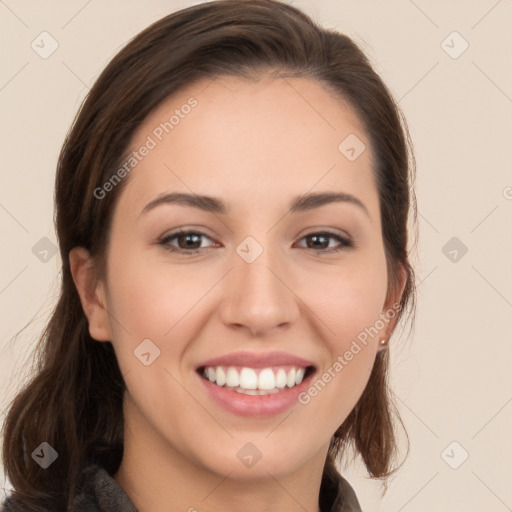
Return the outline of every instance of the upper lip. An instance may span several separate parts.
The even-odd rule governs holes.
[[[265,368],[275,366],[279,366],[292,365],[298,367],[302,367],[315,366],[312,362],[288,353],[282,352],[252,353],[250,352],[236,352],[210,359],[197,366],[197,369],[206,367],[227,366],[233,366],[257,368]]]

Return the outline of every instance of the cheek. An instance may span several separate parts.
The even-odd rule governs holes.
[[[335,266],[312,273],[304,281],[302,296],[307,298],[306,303],[322,322],[331,348],[337,352],[344,351],[346,346],[361,334],[370,330],[373,336],[368,335],[370,341],[378,336],[373,328],[380,317],[383,308],[387,290],[387,279],[385,258],[371,255],[355,264]]]
[[[301,292],[308,297],[307,306],[318,316],[327,353],[320,370],[314,378],[312,384],[300,400],[305,407],[310,407],[310,417],[317,428],[322,428],[322,421],[328,421],[332,432],[343,422],[359,399],[368,381],[375,359],[379,339],[382,337],[382,314],[387,288],[387,280],[385,260],[383,254],[381,258],[372,257],[357,266],[337,269],[335,273],[318,273]]]
[[[131,402],[137,405],[131,411],[140,410],[147,419],[157,414],[155,425],[176,425],[172,412],[187,402],[189,398],[179,383],[182,379],[178,366],[187,347],[188,340],[193,336],[191,320],[195,318],[193,306],[212,284],[202,281],[202,285],[190,281],[192,269],[182,271],[168,265],[157,264],[142,253],[131,256],[116,247],[111,254],[109,273],[109,308],[113,337],[112,341],[121,371],[124,377]]]
[[[121,337],[126,337],[126,330],[135,338],[151,338],[157,340],[165,340],[187,315],[205,292],[219,279],[209,271],[199,275],[190,264],[179,268],[175,265],[166,265],[149,258],[142,253],[135,256],[119,259],[113,251],[111,262],[120,261],[111,265],[109,284],[110,307],[113,315],[125,329],[117,330]]]

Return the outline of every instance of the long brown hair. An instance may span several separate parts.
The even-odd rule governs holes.
[[[122,161],[134,133],[149,113],[173,93],[199,79],[227,75],[255,79],[263,73],[316,80],[353,106],[364,125],[375,156],[375,175],[379,194],[383,234],[390,286],[396,285],[399,264],[406,270],[407,280],[400,304],[399,319],[406,310],[414,310],[414,275],[407,255],[409,210],[416,211],[412,188],[414,159],[407,126],[395,101],[358,46],[345,35],[321,28],[300,10],[275,0],[223,0],[196,5],[162,18],[135,37],[114,57],[93,86],[78,113],[64,143],[58,161],[55,192],[56,228],[62,260],[62,280],[59,300],[40,339],[36,356],[37,368],[32,378],[13,400],[4,424],[3,463],[17,502],[31,510],[65,509],[81,469],[90,462],[100,463],[112,474],[116,472],[123,455],[123,397],[125,386],[111,343],[97,342],[89,336],[88,323],[71,275],[68,253],[79,245],[89,250],[102,271],[113,211],[127,178],[99,201],[93,192],[109,180]],[[351,445],[361,456],[371,477],[384,479],[392,473],[397,444],[392,420],[396,417],[387,383],[388,351],[379,351],[368,384],[354,409],[333,436],[326,464],[332,465],[340,452]],[[59,453],[50,470],[43,470],[31,459],[31,452],[45,440]]]

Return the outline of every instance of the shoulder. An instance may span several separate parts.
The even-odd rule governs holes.
[[[80,473],[78,482],[66,508],[67,512],[137,512],[135,507],[121,487],[102,465],[92,464],[85,467]],[[5,496],[4,501],[0,503],[0,512],[65,512],[57,509],[53,506],[45,506],[39,503],[28,507],[20,503],[14,494]]]

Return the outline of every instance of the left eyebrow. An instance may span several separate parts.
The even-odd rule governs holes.
[[[355,205],[364,211],[369,218],[369,213],[363,202],[359,199],[351,194],[340,192],[320,192],[318,193],[310,193],[294,198],[290,206],[291,213],[301,212],[320,207],[324,205],[336,202],[344,202]]]
[[[222,214],[228,213],[228,209],[224,202],[218,198],[209,196],[175,192],[161,195],[154,199],[143,208],[141,215],[146,213],[160,205],[167,204],[178,204],[193,207],[209,213]],[[354,205],[363,210],[369,218],[368,210],[362,201],[356,197],[350,194],[342,192],[319,192],[317,193],[310,193],[296,197],[290,203],[289,208],[291,213],[298,213],[314,209],[331,203],[340,202],[344,202]]]

